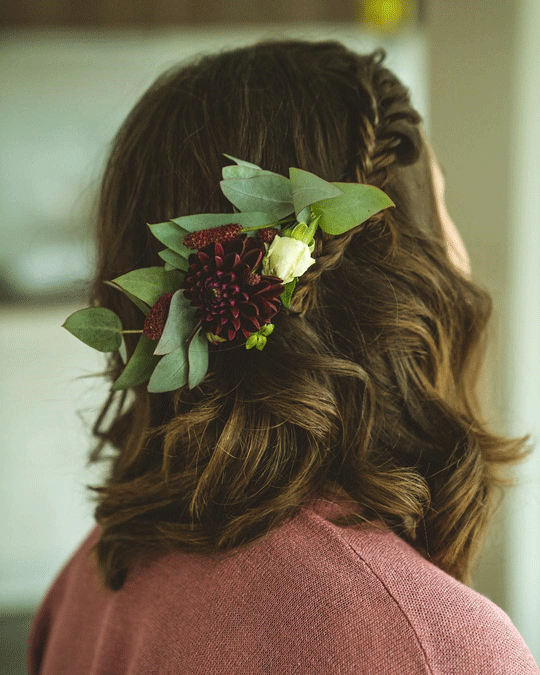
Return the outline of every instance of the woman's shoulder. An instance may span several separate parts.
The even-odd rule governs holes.
[[[304,527],[319,531],[329,548],[340,550],[343,560],[355,561],[359,572],[357,579],[365,587],[358,604],[358,612],[372,611],[374,623],[383,627],[389,610],[382,601],[385,596],[406,621],[424,654],[428,665],[433,673],[490,674],[540,674],[539,670],[529,649],[508,615],[490,599],[449,575],[427,559],[380,521],[374,521],[370,527],[360,529],[352,527],[343,528],[330,523],[328,518],[339,514],[342,507],[324,499],[318,499],[306,506]]]

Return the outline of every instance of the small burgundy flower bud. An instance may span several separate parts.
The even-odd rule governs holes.
[[[155,340],[160,338],[164,328],[168,315],[173,293],[165,293],[160,297],[152,307],[145,318],[143,329],[143,333],[148,339]]]
[[[270,227],[265,228],[257,229],[257,234],[262,241],[266,243],[271,243],[275,237],[278,232],[277,228]]]
[[[229,241],[238,236],[242,229],[241,225],[236,223],[230,223],[218,227],[206,229],[190,233],[184,236],[183,242],[186,247],[192,249],[201,249],[213,242],[218,242]]]

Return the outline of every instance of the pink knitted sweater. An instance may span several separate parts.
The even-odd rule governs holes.
[[[227,557],[169,552],[147,564],[138,564],[118,592],[100,590],[88,552],[100,532],[95,526],[55,578],[33,619],[27,650],[28,675],[397,675],[540,675],[540,671],[524,641],[506,613],[486,597],[459,582],[428,561],[389,529],[361,531],[335,527],[326,520],[344,508],[319,497],[308,502],[292,520]]]

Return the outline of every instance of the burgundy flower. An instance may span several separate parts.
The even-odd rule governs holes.
[[[160,338],[162,333],[168,316],[171,300],[173,294],[169,292],[162,295],[152,307],[146,316],[143,327],[143,334],[151,340],[155,340]]]
[[[279,298],[285,287],[279,277],[258,274],[254,272],[266,252],[264,242],[257,237],[249,237],[244,233],[229,241],[213,242],[188,257],[189,267],[183,282],[184,296],[191,301],[191,305],[198,307],[196,314],[197,320],[202,319],[204,330],[233,341],[240,330],[246,339],[253,332],[258,330],[264,325],[278,312],[281,305]]]
[[[267,227],[265,228],[261,228],[256,231],[256,235],[260,238],[266,243],[272,243],[273,239],[275,238],[276,234],[279,234],[279,229],[272,227]]]
[[[231,240],[239,235],[242,229],[241,225],[236,223],[230,223],[218,227],[201,230],[195,232],[189,233],[184,237],[183,242],[186,247],[192,249],[200,249],[215,241],[226,241]]]

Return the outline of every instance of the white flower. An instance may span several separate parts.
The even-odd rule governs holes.
[[[282,237],[276,234],[267,251],[266,255],[262,261],[262,266],[263,274],[267,275],[276,276],[282,279],[284,284],[288,283],[296,277],[300,277],[316,260],[311,257],[309,248],[307,244],[297,239],[290,237]]]

